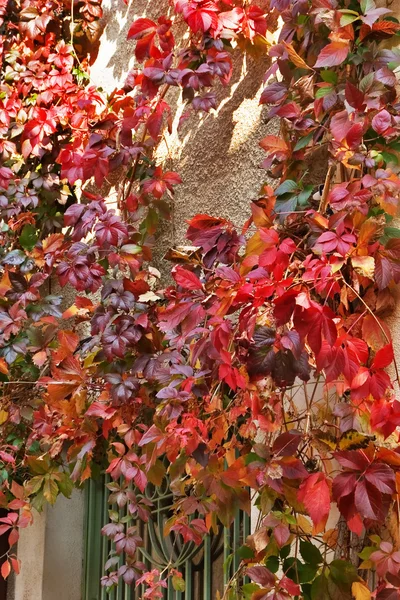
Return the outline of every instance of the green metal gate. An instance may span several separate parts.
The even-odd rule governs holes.
[[[207,536],[200,547],[192,543],[184,544],[179,536],[172,534],[165,538],[162,534],[165,522],[169,516],[169,509],[173,499],[168,489],[154,488],[149,494],[154,506],[148,523],[137,522],[138,530],[144,541],[141,559],[149,568],[163,569],[172,562],[174,567],[182,573],[186,584],[184,592],[174,591],[170,582],[169,588],[164,590],[164,600],[214,600],[218,589],[222,597],[224,586],[238,567],[241,559],[235,554],[231,563],[226,559],[243,544],[250,531],[250,517],[241,511],[230,529],[221,528],[217,535]],[[144,591],[121,583],[117,589],[108,594],[100,584],[100,578],[104,574],[103,568],[111,549],[111,543],[106,537],[101,535],[101,529],[108,521],[109,506],[108,501],[109,492],[105,485],[108,481],[103,478],[100,482],[89,481],[86,492],[86,519],[83,600],[138,600]]]

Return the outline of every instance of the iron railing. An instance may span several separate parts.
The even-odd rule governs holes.
[[[148,523],[137,522],[138,531],[145,543],[140,550],[142,560],[149,569],[156,568],[163,570],[167,564],[171,564],[182,573],[185,581],[185,592],[173,590],[171,580],[168,588],[164,592],[164,600],[214,600],[218,589],[222,597],[224,586],[239,566],[240,559],[235,552],[245,541],[250,532],[250,517],[241,510],[230,529],[221,527],[217,534],[206,536],[200,546],[190,543],[184,544],[181,537],[172,533],[168,537],[163,536],[164,525],[170,514],[170,506],[173,500],[168,487],[150,489],[147,495],[152,501],[154,506]],[[137,600],[142,597],[143,590],[122,583],[109,594],[100,584],[100,578],[104,573],[103,569],[111,549],[111,542],[101,534],[101,528],[109,521],[108,512],[110,507],[108,503],[109,491],[105,486],[109,479],[103,478],[97,482],[90,479],[86,491],[86,517],[83,600]],[[227,559],[233,554],[232,561]]]

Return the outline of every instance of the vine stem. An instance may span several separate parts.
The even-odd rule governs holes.
[[[337,168],[336,164],[332,165],[332,163],[329,167],[324,183],[324,187],[319,207],[319,213],[324,213],[326,210],[328,197],[332,180],[336,172]]]
[[[129,196],[131,192],[134,182],[136,178],[136,173],[138,165],[140,160],[141,152],[139,152],[136,158],[134,163],[132,173],[129,182],[128,187],[125,193],[123,193],[123,200],[125,201]],[[163,99],[168,91],[171,85],[166,84],[150,116],[152,116],[156,110],[159,104]],[[148,131],[148,126],[146,121],[141,139],[141,144],[144,144]]]
[[[392,343],[392,341],[388,336],[385,330],[379,320],[374,313],[370,307],[368,306],[364,300],[350,284],[342,276],[342,279],[345,284],[357,297],[362,303],[365,307],[367,311],[371,314],[374,319],[382,332],[388,344]],[[400,387],[400,376],[398,367],[397,362],[395,356],[393,358],[393,362],[395,370],[397,383]]]

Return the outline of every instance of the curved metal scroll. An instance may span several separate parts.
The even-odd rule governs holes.
[[[154,504],[148,524],[137,522],[138,530],[144,541],[144,545],[141,549],[142,559],[149,569],[154,568],[161,570],[171,564],[182,573],[185,581],[185,592],[174,591],[171,582],[164,592],[164,600],[213,600],[218,589],[222,593],[224,585],[238,566],[238,560],[234,559],[228,569],[223,566],[228,556],[243,543],[250,531],[250,518],[246,513],[240,513],[229,530],[221,527],[216,535],[206,536],[200,546],[190,543],[184,543],[181,537],[173,532],[165,537],[163,533],[165,523],[171,515],[172,496],[167,482],[160,487],[148,488],[146,495]],[[103,568],[111,548],[111,542],[100,533],[102,526],[108,522],[108,490],[104,487],[107,482],[104,477],[100,482],[89,481],[86,493],[86,519],[84,581],[83,600],[138,600],[144,591],[130,586],[121,585],[109,595],[101,587],[99,583]]]

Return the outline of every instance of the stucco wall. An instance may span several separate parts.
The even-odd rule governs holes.
[[[259,98],[262,88],[262,81],[268,64],[267,59],[255,62],[249,58],[245,59],[238,53],[234,60],[234,72],[232,82],[227,88],[219,87],[218,92],[220,103],[216,114],[201,115],[193,114],[177,132],[177,123],[185,108],[176,90],[171,90],[168,95],[172,105],[177,107],[172,136],[167,135],[167,145],[162,143],[159,153],[160,160],[167,159],[168,168],[179,172],[184,182],[177,189],[174,205],[173,222],[163,236],[162,245],[183,242],[185,234],[187,220],[199,211],[229,218],[239,225],[245,221],[249,213],[249,202],[258,195],[261,185],[265,180],[265,172],[258,168],[263,158],[263,151],[257,146],[260,139],[270,133],[275,133],[275,124],[264,124],[266,108],[259,106]],[[152,18],[162,15],[168,5],[168,1],[137,0],[132,2],[126,7],[121,0],[104,0],[105,18],[98,57],[91,71],[92,80],[109,92],[116,86],[123,83],[126,73],[134,64],[133,50],[135,44],[126,40],[127,31],[135,18],[145,15]]]
[[[18,545],[18,556],[21,561],[21,574],[14,578],[9,588],[8,600],[81,600],[82,580],[84,521],[84,500],[83,493],[75,490],[70,500],[61,496],[54,507],[47,507],[42,514],[35,513],[33,526],[21,531],[21,535]]]

